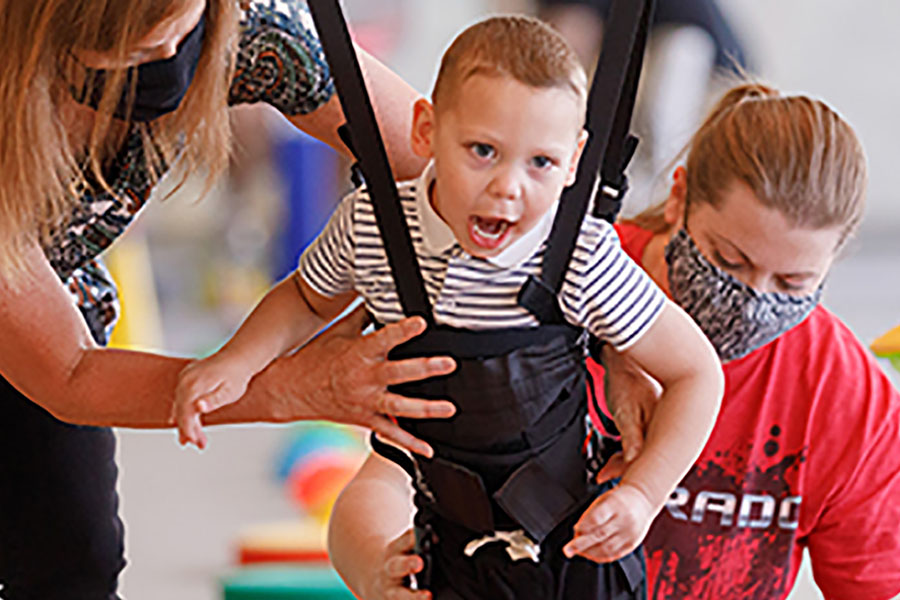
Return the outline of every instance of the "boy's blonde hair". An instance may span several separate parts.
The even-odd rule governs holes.
[[[867,183],[867,165],[862,147],[852,127],[823,102],[801,95],[784,96],[772,87],[754,83],[746,83],[735,87],[724,94],[692,138],[687,155],[687,207],[707,203],[717,207],[721,200],[720,194],[736,181],[745,183],[764,206],[778,210],[793,226],[817,229],[835,227],[842,228],[841,244],[854,232],[863,215]],[[657,206],[641,213],[631,221],[656,233],[668,228],[663,218],[663,206]]]
[[[435,109],[439,111],[449,106],[458,89],[467,79],[476,74],[510,77],[521,83],[537,88],[557,87],[570,90],[577,96],[582,113],[586,105],[587,89],[587,76],[575,52],[560,34],[538,19],[525,16],[494,16],[471,26],[458,35],[443,56],[432,96]]]
[[[0,181],[0,276],[17,273],[25,241],[35,237],[47,238],[80,203],[79,190],[91,188],[90,179],[109,189],[102,173],[119,152],[125,129],[112,116],[126,82],[125,69],[111,71],[84,144],[62,118],[65,107],[73,102],[71,89],[85,69],[75,57],[79,50],[107,51],[120,58],[156,24],[183,5],[183,0],[0,0],[0,111],[0,163],[4,172]],[[176,111],[149,124],[136,124],[142,133],[152,184],[165,164],[171,164],[182,147],[186,174],[201,166],[211,178],[226,168],[231,139],[227,107],[227,95],[236,47],[239,7],[234,0],[207,0],[204,45],[194,79],[185,98]]]

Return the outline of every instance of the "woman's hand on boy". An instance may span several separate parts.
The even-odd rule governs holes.
[[[627,482],[623,482],[597,498],[584,513],[574,527],[574,536],[563,549],[564,554],[570,558],[576,555],[601,563],[617,560],[632,552],[642,541],[646,535],[657,511],[641,490]]]
[[[645,433],[654,411],[662,390],[659,384],[635,365],[629,359],[605,344],[602,351],[603,366],[605,371],[604,384],[604,394],[607,406],[620,433],[624,460],[626,464],[635,460],[642,450]]]
[[[455,413],[455,406],[450,401],[428,400],[406,397],[390,392],[388,386],[449,374],[457,367],[450,357],[430,357],[391,361],[387,354],[395,347],[421,334],[426,329],[425,321],[419,317],[408,318],[388,325],[369,335],[359,335],[367,322],[366,312],[361,308],[351,313],[294,354],[277,360],[250,384],[252,388],[259,379],[273,402],[280,402],[282,406],[274,408],[280,422],[302,419],[322,419],[362,426],[373,430],[385,439],[418,454],[430,456],[434,453],[430,446],[399,427],[393,418],[448,418]]]

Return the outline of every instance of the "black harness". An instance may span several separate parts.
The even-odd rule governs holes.
[[[590,135],[579,166],[577,182],[564,192],[548,241],[540,278],[531,277],[520,291],[519,302],[541,322],[538,327],[473,331],[435,323],[394,180],[338,0],[308,0],[350,128],[341,135],[357,157],[373,203],[375,215],[404,314],[423,316],[430,325],[424,334],[392,350],[390,359],[452,355],[459,366],[453,374],[392,387],[392,391],[412,397],[453,400],[458,412],[452,419],[400,420],[403,428],[433,445],[434,459],[414,458],[372,437],[373,449],[403,467],[414,481],[418,550],[426,561],[426,571],[416,579],[437,598],[643,598],[644,565],[640,550],[612,564],[601,565],[579,558],[568,560],[560,553],[581,513],[602,490],[593,480],[599,463],[598,444],[586,444],[588,422],[584,359],[587,334],[564,320],[557,299],[589,202],[596,196],[594,213],[613,222],[628,184],[623,172],[637,144],[628,131],[653,1],[615,0],[610,18],[610,30],[591,90],[586,128]],[[465,556],[467,544],[483,535],[522,528],[540,549],[540,561],[510,560],[499,544],[486,545],[473,560]]]

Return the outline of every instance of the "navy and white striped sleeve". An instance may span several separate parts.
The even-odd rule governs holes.
[[[354,290],[354,254],[353,213],[357,193],[352,193],[343,199],[322,231],[303,253],[299,259],[298,274],[314,291],[326,297],[332,297]]]
[[[623,250],[615,230],[606,222],[588,217],[583,228],[561,291],[561,305],[566,318],[572,323],[587,329],[595,336],[608,342],[618,350],[624,350],[638,340],[650,327],[661,312],[666,300],[663,293],[650,278]]]

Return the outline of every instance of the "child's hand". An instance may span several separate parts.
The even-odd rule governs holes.
[[[644,538],[657,511],[641,490],[625,482],[598,497],[585,512],[574,527],[574,536],[563,549],[564,554],[570,558],[577,554],[599,563],[611,562],[623,557],[635,549]]]
[[[424,566],[422,558],[412,553],[416,542],[413,529],[409,529],[394,540],[386,547],[381,562],[381,568],[372,580],[365,596],[366,600],[431,600],[431,592],[424,590],[412,590],[405,584],[407,577],[421,571]]]
[[[179,374],[173,409],[173,414],[179,430],[179,444],[194,443],[200,450],[206,447],[207,439],[202,429],[201,415],[236,401],[243,396],[253,374],[246,371],[240,364],[217,355],[205,359],[189,363]]]

